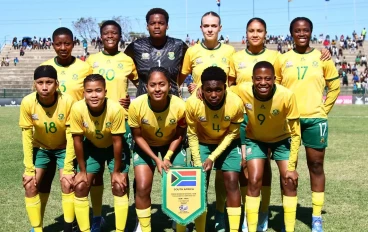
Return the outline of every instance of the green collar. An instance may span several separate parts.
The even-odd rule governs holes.
[[[102,55],[103,54],[107,56],[114,56],[119,54],[121,52],[119,51],[115,54],[113,55],[109,54],[104,51],[102,51]]]
[[[62,67],[66,67],[71,65],[76,62],[76,59],[73,55],[72,57],[72,62],[68,65],[64,66],[58,63],[57,58],[57,57],[54,58],[54,62],[57,66]]]
[[[253,94],[256,99],[263,102],[266,102],[272,99],[276,91],[276,87],[277,88],[275,84],[274,85],[274,86],[272,90],[272,94],[268,99],[262,100],[264,99],[259,99],[256,94],[254,88],[254,84],[252,87]]]
[[[255,56],[257,56],[263,54],[266,50],[266,48],[262,49],[259,53],[255,54],[251,53],[248,49],[247,47],[245,50],[245,51],[248,55]]]
[[[146,95],[148,96],[147,99],[149,107],[153,112],[157,113],[161,113],[165,111],[166,111],[170,104],[171,98],[168,94],[167,99],[167,104],[163,110],[161,111],[155,111],[152,107],[150,102],[150,98],[148,94]]]
[[[215,48],[211,49],[207,48],[204,44],[205,43],[200,42],[202,43],[200,43],[203,48],[207,50],[218,50],[222,45],[223,44],[219,42],[219,43]]]
[[[293,51],[298,54],[308,54],[313,52],[314,50],[314,48],[313,48],[308,52],[304,53],[300,53],[297,51],[296,50],[294,47]]]

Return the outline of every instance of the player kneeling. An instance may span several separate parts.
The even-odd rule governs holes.
[[[260,199],[260,192],[262,185],[262,180],[268,149],[272,151],[272,157],[277,163],[282,182],[282,188],[284,193],[283,200],[285,228],[287,232],[294,231],[296,217],[297,197],[297,188],[298,174],[296,170],[296,166],[300,141],[300,128],[299,115],[294,94],[289,90],[282,86],[275,83],[275,73],[272,64],[266,61],[261,61],[254,66],[252,79],[253,83],[243,83],[238,86],[238,94],[242,98],[248,118],[248,122],[246,130],[246,157],[248,172],[248,189],[246,199],[246,204],[248,228],[249,232],[255,232],[257,227]]]
[[[229,221],[230,231],[238,231],[241,213],[240,200],[240,194],[238,182],[241,169],[241,158],[239,134],[240,125],[243,120],[244,107],[240,98],[235,94],[226,90],[226,73],[220,67],[209,67],[204,70],[201,76],[203,101],[199,99],[196,95],[192,95],[186,102],[186,118],[188,125],[188,137],[193,161],[195,166],[202,166],[207,173],[207,188],[212,167],[214,166],[216,170],[221,170],[224,179],[227,197],[227,210]],[[197,231],[204,232],[206,223],[206,213],[205,213],[195,220]]]
[[[69,117],[71,108],[74,101],[72,97],[57,91],[59,84],[57,78],[57,72],[51,65],[44,65],[37,68],[34,73],[34,83],[36,92],[30,94],[23,99],[21,104],[19,125],[22,129],[22,135],[24,158],[25,171],[23,175],[23,185],[25,189],[25,198],[26,208],[30,222],[35,232],[42,231],[42,224],[46,203],[49,195],[38,191],[49,164],[56,161],[60,174],[60,180],[62,191],[62,205],[64,213],[64,231],[71,232],[74,219],[74,208],[73,204],[74,194],[72,191],[73,173],[73,162],[74,154],[72,137],[70,133],[69,122]]]
[[[78,224],[81,231],[90,231],[89,210],[89,202],[87,197],[93,180],[103,167],[107,163],[111,176],[112,194],[114,195],[114,209],[115,215],[116,231],[121,232],[125,230],[127,216],[128,214],[127,178],[129,169],[129,156],[123,153],[122,140],[123,135],[126,131],[125,125],[124,110],[118,103],[106,98],[106,85],[105,80],[100,74],[91,74],[84,79],[84,95],[85,99],[74,104],[71,114],[71,132],[73,136],[75,153],[78,161],[78,172],[75,178],[74,184],[75,192],[75,212]]]

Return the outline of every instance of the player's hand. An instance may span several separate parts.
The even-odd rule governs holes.
[[[211,159],[207,158],[203,164],[203,167],[204,171],[208,171],[212,169],[213,163],[213,161]]]
[[[60,178],[60,182],[64,179],[71,185],[69,186],[73,186],[74,180],[74,176],[76,175],[72,174],[62,174]]]
[[[321,52],[322,53],[320,59],[321,61],[325,61],[330,60],[332,56],[331,55],[330,51],[328,49],[324,48],[323,49],[322,47]]]
[[[87,186],[88,187],[89,187],[88,184],[87,173],[85,172],[79,172],[79,174],[78,172],[74,178],[74,181],[73,186],[77,186],[80,183],[85,182]]]
[[[126,189],[127,185],[127,181],[125,175],[119,172],[113,172],[111,177],[111,181],[112,189],[115,184],[119,185],[122,190],[124,191]]]
[[[163,161],[165,166],[169,169],[172,165],[173,164],[169,161],[171,160],[164,159]]]
[[[37,185],[36,175],[35,172],[33,176],[29,176],[24,174],[22,179],[23,181],[23,187],[24,187],[29,183],[32,181],[33,181],[34,185],[34,186],[38,186]]]
[[[198,98],[202,101],[203,101],[202,94],[202,89],[200,88],[198,88],[196,92]]]
[[[247,169],[247,162],[245,158],[243,158],[241,164],[242,169]]]
[[[162,168],[167,174],[168,168],[164,163],[162,160],[157,160],[156,163],[158,172],[162,175]]]
[[[129,95],[126,95],[126,98],[119,99],[119,101],[120,105],[124,107],[126,109],[128,109],[130,104],[130,99]]]
[[[286,186],[289,179],[292,180],[294,185],[297,186],[298,184],[298,174],[296,170],[294,171],[286,171],[285,176],[285,186]]]
[[[198,86],[196,84],[192,83],[191,82],[188,86],[188,90],[190,94],[192,94],[196,88]]]

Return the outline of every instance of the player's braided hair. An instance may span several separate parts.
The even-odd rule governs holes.
[[[146,15],[146,20],[147,24],[148,24],[150,16],[156,14],[160,14],[164,16],[167,24],[169,23],[169,16],[166,10],[165,10],[161,8],[154,8],[150,10],[149,10]]]
[[[201,20],[201,24],[202,26],[202,21],[205,16],[211,15],[217,17],[219,20],[219,25],[221,25],[221,20],[220,15],[215,12],[211,11],[208,11],[210,12],[206,12],[202,17]]]
[[[266,68],[271,70],[273,75],[275,74],[275,71],[273,66],[270,62],[266,61],[261,61],[257,63],[256,63],[254,67],[253,68],[253,77],[255,72],[258,69],[262,68]]]
[[[205,81],[213,81],[211,80],[219,81],[223,82],[225,85],[227,77],[227,76],[224,70],[218,67],[213,66],[206,68],[203,72],[201,76],[201,81],[203,85]]]
[[[148,75],[148,77],[147,82],[148,82],[152,74],[152,73],[157,72],[159,72],[163,74],[169,83],[170,83],[169,78],[170,80],[170,75],[169,71],[165,68],[161,67],[153,67],[149,70]]]
[[[91,74],[87,76],[84,80],[83,86],[85,87],[86,83],[91,82],[99,81],[104,85],[102,86],[106,87],[106,83],[105,79],[102,75],[98,74]]]
[[[100,28],[100,33],[102,36],[102,32],[103,28],[110,25],[115,26],[118,28],[119,34],[121,37],[122,33],[122,29],[121,27],[116,21],[112,20],[106,20],[108,21],[104,21]]]
[[[70,36],[70,37],[73,41],[74,36],[73,38],[73,34],[71,30],[65,27],[62,27],[58,28],[54,31],[52,35],[52,39],[55,40],[55,36],[56,37],[60,35],[66,35]]]
[[[311,32],[313,31],[313,25],[312,21],[308,18],[304,17],[298,17],[296,18],[291,21],[289,30],[292,36],[293,32],[292,34],[294,23],[298,21],[305,21],[309,23]]]

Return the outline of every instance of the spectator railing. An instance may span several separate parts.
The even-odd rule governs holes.
[[[0,89],[0,98],[22,98],[32,92],[32,90],[30,89]]]

